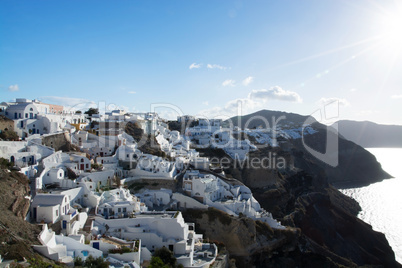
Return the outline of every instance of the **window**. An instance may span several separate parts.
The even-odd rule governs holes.
[[[125,208],[123,208],[123,212],[126,213],[127,211],[127,209]]]
[[[25,118],[28,118],[28,113],[25,113]]]
[[[19,113],[19,117],[21,120],[22,116],[21,113]]]
[[[118,208],[118,213],[122,212],[121,211],[121,208]]]
[[[18,113],[15,113],[14,116],[15,119],[19,118],[18,117]]]
[[[59,215],[59,213],[58,208],[55,212],[57,218]]]
[[[89,168],[89,164],[86,164],[86,168]]]
[[[33,111],[33,108],[30,108],[30,111]]]
[[[82,157],[81,162],[84,162],[84,159]]]

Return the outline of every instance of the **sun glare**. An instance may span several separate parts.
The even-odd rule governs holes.
[[[381,28],[380,29],[380,37],[384,44],[385,48],[390,50],[392,50],[388,52],[402,52],[402,8],[398,7],[393,10],[382,15],[380,23]]]

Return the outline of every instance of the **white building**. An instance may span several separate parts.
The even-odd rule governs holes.
[[[2,157],[9,160],[10,162],[19,167],[26,167],[32,165],[36,165],[42,159],[54,153],[54,149],[44,146],[34,141],[0,141],[0,157]]]
[[[183,179],[183,189],[185,193],[202,203],[219,209],[229,214],[238,216],[240,213],[248,217],[266,222],[273,228],[284,228],[280,223],[273,218],[271,213],[266,212],[260,205],[257,200],[253,196],[251,190],[247,187],[243,185],[230,185],[221,179],[209,174],[202,174],[197,170],[192,171],[187,171]]]
[[[74,263],[74,258],[79,257],[85,261],[88,256],[92,256],[95,258],[99,257],[103,257],[103,253],[99,250],[92,247],[84,244],[84,237],[83,235],[71,237],[61,235],[57,235],[52,231],[48,229],[47,224],[44,224],[42,232],[39,234],[38,238],[41,244],[42,245],[34,245],[33,248],[41,254],[46,257],[52,260],[63,263],[71,265]]]
[[[174,212],[148,212],[137,215],[133,218],[126,218],[109,220],[99,217],[95,217],[93,233],[100,235],[105,235],[127,240],[141,240],[142,246],[152,252],[158,248],[165,247],[172,251],[177,259],[177,262],[181,264],[185,267],[208,267],[215,259],[217,255],[217,247],[213,244],[206,244],[202,243],[202,235],[196,234],[194,228],[194,224],[190,223],[185,223],[181,213],[172,211]]]
[[[34,198],[31,204],[31,213],[32,217],[36,222],[53,223],[57,222],[63,215],[72,214],[76,211],[70,207],[70,199],[68,195],[60,194],[37,194]]]
[[[96,210],[96,214],[105,217],[106,219],[111,218],[124,218],[128,217],[132,215],[136,212],[140,212],[141,210],[145,211],[146,209],[145,205],[141,206],[140,200],[136,197],[130,194],[129,190],[122,188],[112,190],[103,192],[100,198],[100,202]]]
[[[143,154],[139,159],[135,168],[129,171],[129,177],[152,178],[169,179],[173,179],[176,174],[176,167],[174,162],[167,161],[160,157],[148,154]]]

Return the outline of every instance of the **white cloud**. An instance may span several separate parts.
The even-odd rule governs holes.
[[[394,95],[390,97],[393,99],[402,99],[402,95]]]
[[[207,64],[207,68],[210,69],[217,69],[224,70],[228,68],[217,64]]]
[[[248,86],[249,84],[253,82],[254,78],[255,77],[250,76],[246,78],[242,81],[242,83],[244,86]]]
[[[261,90],[252,90],[246,98],[241,98],[228,101],[223,107],[216,107],[209,109],[202,110],[200,113],[203,116],[209,118],[221,118],[225,119],[238,114],[239,112],[242,114],[247,114],[266,107],[266,102],[270,100],[277,100],[297,102],[301,102],[302,100],[300,96],[296,92],[286,91],[278,87],[274,87],[268,90],[265,89]]]
[[[192,63],[189,67],[190,71],[192,69],[197,69],[201,67],[202,65],[203,64]]]
[[[247,98],[240,99],[236,99],[229,101],[222,107],[215,107],[208,109],[203,110],[199,113],[198,117],[215,118],[227,119],[233,116],[238,114],[239,110],[243,114],[247,114],[263,107],[263,102],[256,102]]]
[[[231,87],[235,86],[235,80],[228,79],[226,80],[222,83],[222,86],[233,86]]]
[[[209,105],[209,102],[207,101],[205,101],[201,103],[204,105],[207,106]]]
[[[16,83],[15,85],[10,85],[8,88],[8,90],[13,92],[18,91],[19,91],[19,87]]]
[[[377,114],[380,112],[377,110],[359,110],[361,111],[357,111],[356,114],[358,116],[367,116],[375,114]]]
[[[351,104],[345,99],[338,98],[334,97],[328,98],[323,97],[316,103],[320,106],[325,106],[329,104],[334,102],[338,102],[340,106],[348,106]]]
[[[127,93],[132,94],[136,94],[136,91],[130,91]]]
[[[271,100],[277,100],[295,102],[301,103],[303,101],[302,100],[299,94],[295,92],[291,91],[287,91],[278,86],[274,86],[276,87],[271,87],[270,89],[252,90],[249,94],[249,98],[253,100],[260,100],[264,101]]]
[[[98,108],[98,104],[93,101],[87,100],[88,99],[74,98],[67,97],[49,96],[45,96],[39,98],[42,102],[52,104],[56,104],[64,106],[65,111],[66,110],[86,110],[92,107],[94,108]]]
[[[356,88],[352,88],[351,87],[350,92],[356,92],[358,90]]]

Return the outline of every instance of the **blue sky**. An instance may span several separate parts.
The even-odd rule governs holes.
[[[242,103],[241,110],[244,114],[262,109],[268,109],[310,114],[332,100],[339,100],[339,119],[370,120],[380,123],[402,124],[402,5],[400,1],[333,0],[279,1],[41,1],[14,1],[2,0],[0,4],[0,79],[1,101],[8,101],[22,97],[70,106],[84,102],[105,103],[108,109],[119,107],[131,111],[149,111],[154,105],[175,107],[185,114],[205,115],[209,117],[234,115],[238,110],[237,103]],[[163,115],[172,117],[176,115],[173,109],[163,110]]]

